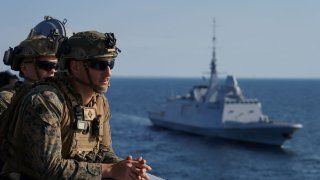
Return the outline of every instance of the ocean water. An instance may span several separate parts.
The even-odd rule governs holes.
[[[295,133],[292,139],[286,142],[282,148],[225,140],[209,137],[193,135],[152,126],[147,116],[147,112],[163,109],[166,97],[187,93],[193,85],[207,83],[201,79],[157,78],[112,78],[110,89],[107,93],[112,112],[111,125],[114,150],[121,157],[126,157],[127,155],[142,156],[146,159],[153,169],[150,173],[169,180],[209,179],[226,180],[287,180],[307,180],[320,179],[320,80],[259,79],[237,79],[245,97],[257,98],[261,101],[263,110],[271,119],[284,121],[301,123],[304,127]]]

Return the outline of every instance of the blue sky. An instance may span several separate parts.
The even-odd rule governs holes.
[[[30,0],[26,1],[10,0],[1,1],[0,14],[1,18],[0,51],[2,57],[5,50],[10,46],[15,46],[26,37],[32,27],[41,22],[46,14],[61,20],[68,19],[67,26],[75,32],[90,30],[97,30],[103,32],[114,32],[118,40],[118,46],[123,52],[118,56],[113,76],[166,77],[200,77],[209,71],[209,67],[212,51],[213,18],[216,18],[217,26],[216,30],[217,44],[218,71],[222,74],[232,74],[238,77],[257,78],[320,78],[320,1],[314,0],[200,0],[169,0],[156,1],[148,0],[126,0],[122,1],[100,0],[91,1],[79,0]],[[0,70],[8,69],[1,61]]]

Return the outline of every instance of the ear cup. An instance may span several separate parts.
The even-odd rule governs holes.
[[[6,51],[5,51],[3,59],[3,61],[5,65],[11,65],[12,64],[13,48],[9,47],[10,48]]]
[[[17,55],[22,51],[22,47],[18,46],[17,46],[14,48],[8,47],[10,48],[6,51],[5,51],[3,59],[4,64],[6,65],[10,65],[12,66],[14,64],[18,64],[21,62],[15,62],[13,61],[18,61],[21,59],[17,59],[16,56]]]

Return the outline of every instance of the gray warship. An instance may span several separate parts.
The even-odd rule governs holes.
[[[302,124],[298,124],[271,120],[262,112],[261,105],[258,99],[251,99],[244,97],[235,76],[229,75],[225,78],[224,83],[219,84],[218,75],[216,65],[215,29],[214,27],[213,44],[213,54],[211,62],[211,71],[209,85],[199,85],[195,86],[191,89],[190,93],[185,96],[178,96],[167,99],[165,110],[158,112],[148,112],[148,116],[154,126],[158,126],[181,131],[202,135],[234,140],[277,146],[282,146],[285,141],[291,138],[295,131],[303,127]]]

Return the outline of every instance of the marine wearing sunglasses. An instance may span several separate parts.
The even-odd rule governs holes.
[[[96,59],[92,60],[87,60],[85,61],[88,65],[90,68],[97,70],[103,71],[107,70],[108,66],[111,69],[113,69],[115,62],[115,60],[114,59],[108,60],[103,60]]]
[[[58,63],[56,62],[49,61],[38,59],[39,60],[24,61],[24,63],[34,63],[37,67],[46,71],[49,71],[53,69],[57,70],[58,68]]]
[[[70,59],[68,64],[67,67],[70,74],[77,84],[74,84],[74,86],[80,86],[84,85],[86,87],[99,93],[105,93],[110,85],[110,81],[111,71],[113,68],[115,63],[115,59],[113,58],[93,58],[89,59]]]
[[[22,74],[25,80],[27,80],[31,82],[42,80],[46,77],[50,77],[55,75],[53,74],[57,71],[58,65],[58,60],[53,56],[43,56],[45,57],[31,58],[24,59],[21,65],[21,70],[23,74]]]

